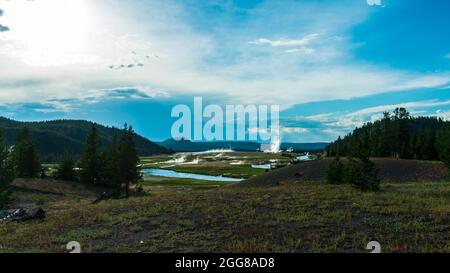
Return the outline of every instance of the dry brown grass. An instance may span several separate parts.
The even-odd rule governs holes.
[[[383,252],[450,252],[450,183],[445,181],[438,182],[384,183],[380,193],[361,193],[346,185],[330,185],[320,182],[306,182],[275,187],[255,188],[233,188],[227,187],[211,190],[182,193],[167,192],[141,197],[134,197],[127,200],[112,200],[92,206],[87,198],[50,201],[42,205],[48,213],[45,222],[12,223],[0,224],[0,252],[64,252],[66,243],[73,240],[80,241],[84,252],[364,252],[366,244],[372,240],[380,241]]]

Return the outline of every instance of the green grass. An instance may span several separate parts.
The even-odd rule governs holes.
[[[362,193],[347,185],[331,185],[321,182],[306,182],[266,188],[245,188],[223,187],[206,191],[193,191],[182,194],[175,192],[167,192],[122,200],[110,200],[93,206],[86,200],[65,200],[43,204],[48,216],[44,222],[12,223],[0,224],[0,252],[64,252],[67,241],[77,240],[81,243],[83,252],[366,252],[365,246],[370,240],[380,241],[383,252],[450,252],[449,236],[450,226],[450,181],[435,182],[393,183],[382,184],[382,191],[375,193]]]
[[[215,176],[219,176],[239,178],[248,178],[262,174],[266,171],[262,169],[255,169],[248,165],[244,165],[214,166],[215,167],[196,165],[188,166],[177,166],[166,168],[172,170],[179,172],[192,173],[208,175]]]
[[[143,157],[140,158],[140,164],[145,168],[152,168],[157,166],[157,163],[167,161],[171,159],[171,157],[167,155],[163,155],[159,156]]]
[[[144,186],[155,187],[159,186],[162,187],[183,187],[195,189],[208,189],[215,188],[232,184],[235,184],[232,182],[223,182],[207,181],[191,179],[162,179],[164,180],[152,181],[144,181],[143,184]]]

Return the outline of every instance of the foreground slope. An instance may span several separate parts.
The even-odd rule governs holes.
[[[92,205],[92,198],[82,190],[79,198],[71,195],[58,200],[42,195],[39,203],[47,212],[47,219],[43,222],[10,223],[0,224],[0,252],[64,252],[66,243],[74,240],[81,243],[83,252],[365,252],[368,241],[376,240],[380,242],[383,252],[450,252],[450,183],[446,181],[426,182],[383,183],[379,193],[362,193],[347,185],[330,185],[317,181],[313,182],[294,183],[272,187],[255,187],[247,188],[225,187],[212,190],[181,193],[172,192],[160,193],[152,192],[149,196],[135,197],[125,200],[111,200]],[[70,186],[69,191],[73,194],[74,187]]]
[[[90,131],[93,124],[92,122],[80,120],[61,120],[37,122],[20,122],[0,117],[0,129],[5,130],[6,140],[7,144],[12,145],[17,135],[23,127],[29,128],[36,143],[39,151],[43,160],[47,162],[57,160],[67,151],[77,158],[81,154],[85,140]],[[138,152],[142,156],[147,156],[157,154],[169,153],[169,150],[156,144],[141,136],[136,135],[135,140]],[[110,144],[114,136],[119,137],[121,132],[116,128],[107,127],[96,124],[102,145],[106,146]]]
[[[439,181],[448,178],[448,171],[443,163],[435,161],[427,161],[405,160],[378,158],[372,159],[379,171],[379,176],[382,182],[389,182],[396,183],[403,182],[426,181]],[[325,181],[329,165],[333,160],[329,158],[320,160],[303,162],[276,170],[271,171],[263,175],[255,177],[236,186],[241,187],[251,187],[274,186],[289,183],[301,183],[305,181]]]

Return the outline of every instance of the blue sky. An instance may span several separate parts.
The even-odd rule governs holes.
[[[414,115],[430,115],[450,119],[450,15],[450,2],[445,0],[316,0],[293,1],[285,0],[188,1],[50,0],[0,0],[0,92],[0,115],[20,120],[37,120],[63,118],[86,119],[109,125],[119,126],[125,122],[131,123],[138,132],[154,140],[161,140],[170,137],[170,127],[174,120],[169,114],[175,104],[192,104],[193,96],[202,96],[206,102],[217,104],[279,104],[282,110],[281,119],[283,141],[309,142],[330,141],[367,121],[379,119],[381,113],[399,106],[407,107]]]

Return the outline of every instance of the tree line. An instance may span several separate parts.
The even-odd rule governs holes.
[[[139,158],[135,141],[135,133],[131,126],[125,125],[118,136],[114,135],[112,143],[105,149],[101,148],[100,138],[96,126],[93,124],[91,130],[85,142],[83,152],[79,161],[75,161],[69,152],[66,152],[62,160],[59,164],[53,176],[57,179],[69,181],[76,181],[88,185],[100,185],[109,187],[113,189],[117,195],[122,195],[129,196],[131,185],[138,185],[142,178],[141,172],[139,166]],[[29,178],[46,177],[45,169],[41,167],[41,162],[36,145],[28,128],[24,127],[19,133],[13,146],[8,147],[5,143],[4,138],[4,134],[0,130],[0,207],[4,206],[9,200],[10,192],[9,193],[10,183],[16,178]]]
[[[346,136],[342,139],[340,138],[326,147],[327,155],[335,157],[328,168],[327,177],[327,183],[338,184],[348,183],[363,191],[376,191],[380,189],[380,182],[377,169],[369,157],[387,157],[405,159],[432,160],[442,160],[450,171],[450,123],[439,118],[427,117],[412,117],[405,108],[396,108],[392,115],[386,111],[381,120],[367,123]],[[347,157],[346,161],[341,160],[341,156]]]
[[[401,159],[434,160],[441,160],[450,168],[450,123],[439,118],[433,117],[412,117],[408,111],[404,108],[397,108],[393,113],[385,112],[382,119],[374,122],[369,122],[354,131],[343,138],[339,137],[336,141],[327,146],[326,149],[328,156],[349,156],[358,157],[361,153],[365,153],[369,157],[387,157]]]

